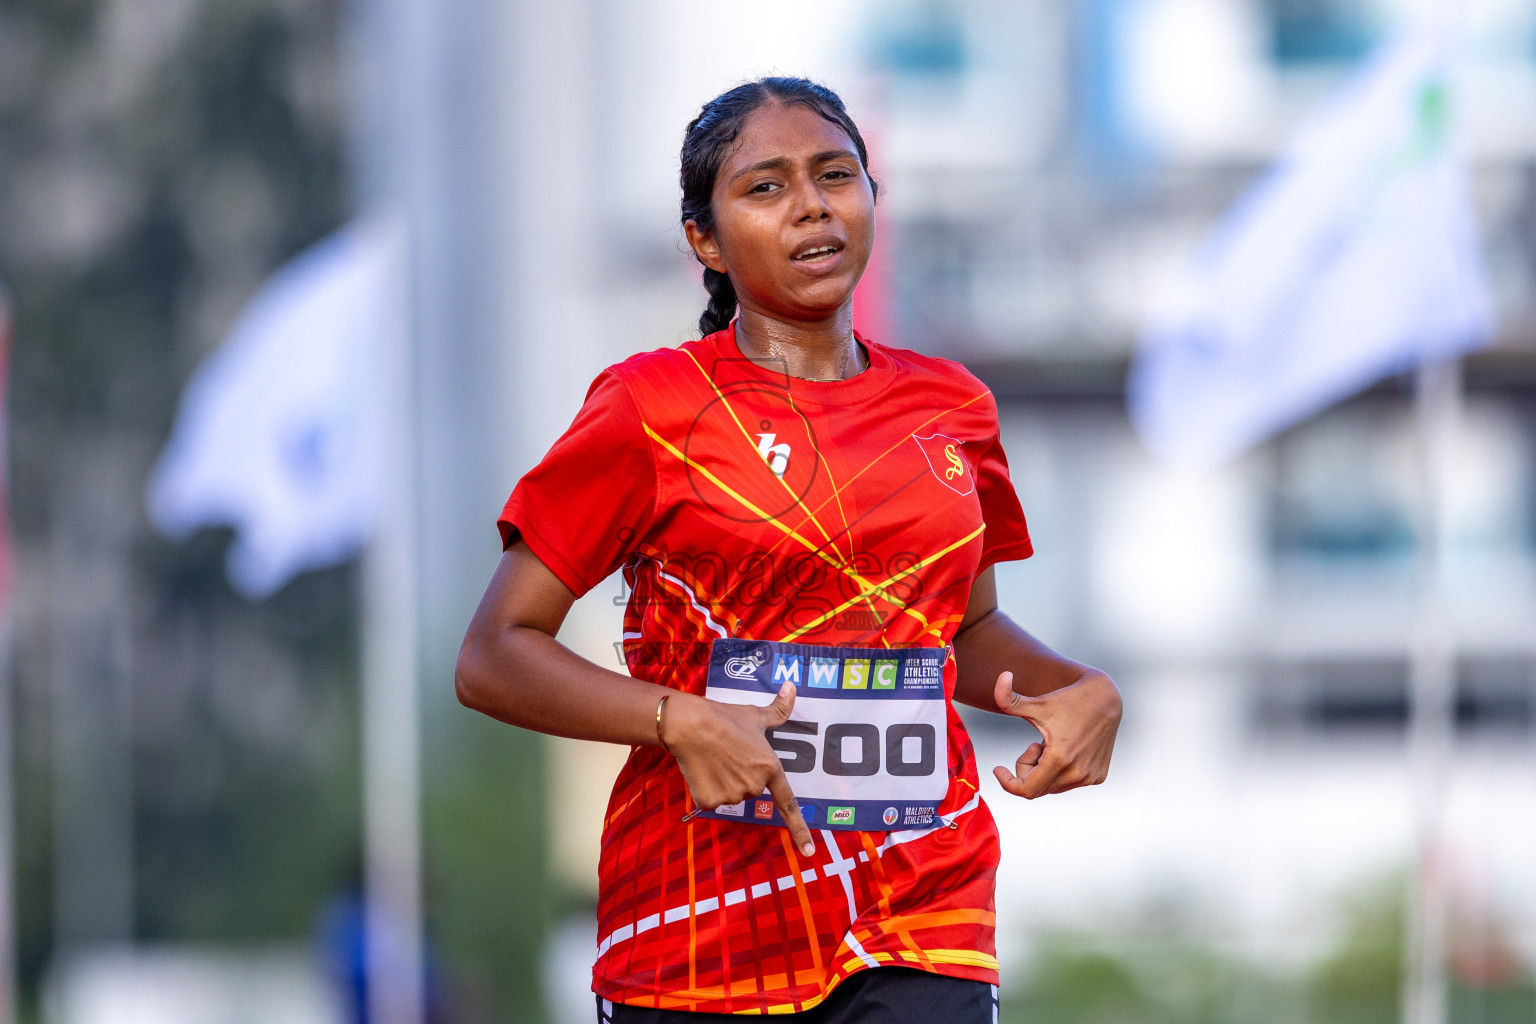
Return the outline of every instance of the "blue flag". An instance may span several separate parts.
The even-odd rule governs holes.
[[[1279,160],[1226,217],[1145,329],[1127,386],[1130,417],[1147,447],[1165,462],[1188,465],[1217,464],[1389,374],[1485,345],[1496,328],[1465,173],[1448,140],[1450,112],[1442,47],[1429,35],[1407,38],[1375,57],[1343,90],[1307,121]]]

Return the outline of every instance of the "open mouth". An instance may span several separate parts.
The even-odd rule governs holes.
[[[831,258],[841,251],[841,245],[821,245],[804,250],[792,256],[791,259],[797,262],[805,264],[821,262]]]

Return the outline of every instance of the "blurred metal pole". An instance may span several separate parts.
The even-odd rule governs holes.
[[[409,235],[408,315],[394,382],[399,440],[390,501],[402,509],[398,540],[381,539],[373,565],[397,587],[409,571],[410,619],[398,608],[398,629],[410,631],[413,680],[412,812],[420,821],[453,809],[467,768],[499,805],[482,813],[505,820],[508,848],[495,857],[503,883],[488,889],[472,868],[442,879],[445,928],[462,928],[478,914],[503,930],[501,943],[485,957],[496,965],[493,982],[521,1020],[538,1019],[537,962],[549,893],[543,884],[542,739],[469,715],[453,699],[452,666],[465,625],[498,557],[494,519],[530,448],[525,423],[557,433],[575,405],[558,405],[551,416],[535,417],[527,407],[550,388],[550,373],[532,372],[519,356],[531,349],[557,369],[569,358],[570,323],[590,301],[581,287],[550,288],[582,275],[576,269],[590,259],[590,239],[577,232],[567,196],[551,186],[577,176],[582,157],[550,138],[547,129],[569,105],[567,80],[579,72],[567,49],[580,33],[556,33],[578,4],[493,0],[351,0],[360,86],[354,175],[363,212],[401,216]],[[416,877],[411,897],[413,957],[421,952],[421,839],[413,834]],[[392,748],[381,738],[364,762],[372,777]],[[509,267],[509,252],[541,269],[527,278]],[[383,825],[377,831],[377,857],[388,856]],[[368,601],[390,601],[370,580]],[[382,795],[368,805],[383,814],[389,805]],[[388,628],[383,614],[364,634]],[[571,237],[574,249],[555,248]]]
[[[12,647],[15,595],[15,557],[9,514],[10,475],[9,470],[9,385],[13,330],[10,301],[4,288],[0,286],[0,1024],[14,1024],[16,1013],[17,956],[17,918],[15,892],[16,824],[14,789],[14,679],[12,669]]]
[[[14,789],[13,692],[12,656],[13,614],[9,580],[0,580],[0,600],[5,604],[0,613],[0,1024],[11,1024],[15,1021],[17,969],[16,948],[17,932],[14,870],[16,827]],[[4,324],[0,322],[0,332],[4,332]]]
[[[1419,612],[1410,676],[1409,768],[1416,815],[1416,863],[1409,890],[1401,1010],[1402,1024],[1443,1024],[1447,1019],[1446,947],[1448,887],[1444,826],[1446,796],[1454,763],[1456,696],[1455,643],[1446,605],[1446,568],[1448,563],[1450,478],[1462,407],[1462,373],[1459,359],[1420,366],[1416,379],[1416,423],[1420,465],[1419,523]]]
[[[413,203],[420,188],[411,134],[429,114],[424,88],[432,11],[426,0],[352,0],[349,29],[356,88],[352,174],[359,214],[405,233],[406,254],[389,334],[379,355],[388,430],[378,532],[361,563],[361,696],[366,999],[369,1024],[422,1024],[427,1014],[422,891],[419,594],[417,570],[417,406],[413,373],[418,341],[419,240]]]
[[[134,938],[134,840],[132,722],[131,518],[99,515],[102,507],[131,507],[141,483],[134,471],[144,462],[130,441],[90,437],[66,439],[54,464],[47,582],[49,597],[53,890],[53,951],[55,959],[86,947],[129,944]]]
[[[363,560],[362,643],[362,725],[365,851],[367,1004],[369,1024],[420,1024],[424,1020],[425,982],[422,938],[419,725],[417,679],[418,659],[413,493],[410,483],[412,437],[408,379],[403,369],[409,353],[402,332],[387,361],[391,396],[391,463],[379,532]]]

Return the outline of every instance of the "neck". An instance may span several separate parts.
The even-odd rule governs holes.
[[[865,358],[853,334],[851,301],[845,303],[827,319],[812,321],[786,321],[743,307],[736,326],[736,342],[743,355],[755,363],[783,369],[792,377],[817,380],[843,380],[860,373],[866,366]]]

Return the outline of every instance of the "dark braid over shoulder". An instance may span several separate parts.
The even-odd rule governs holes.
[[[711,200],[716,177],[747,116],[770,100],[804,105],[829,122],[843,129],[852,141],[867,177],[868,159],[865,142],[836,92],[803,78],[769,77],[737,86],[707,103],[685,131],[680,163],[681,221],[685,224],[691,221],[706,234],[715,228]],[[737,294],[728,276],[705,267],[703,281],[710,298],[698,324],[702,334],[707,335],[728,327],[737,312]],[[878,194],[878,184],[870,177],[871,188]]]
[[[702,335],[706,336],[729,326],[737,310],[737,296],[733,285],[728,276],[707,267],[703,271],[704,285],[709,294],[709,300],[699,320],[699,328]]]

